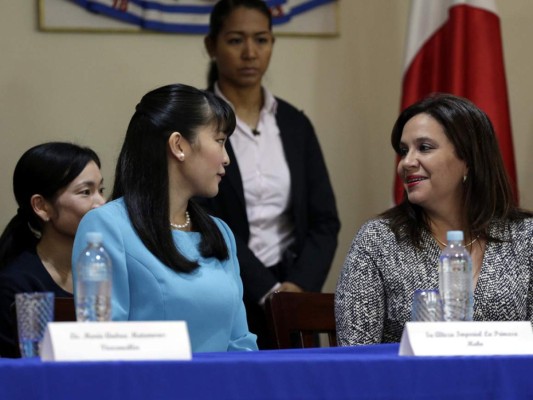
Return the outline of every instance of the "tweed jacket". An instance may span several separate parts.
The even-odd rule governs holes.
[[[338,345],[350,345],[395,342],[400,342],[405,322],[409,321],[413,294],[416,289],[438,289],[438,260],[441,250],[428,231],[423,232],[421,249],[416,248],[406,240],[397,241],[386,219],[373,219],[363,225],[353,240],[337,283],[335,305]],[[488,242],[486,246],[480,274],[474,292],[474,320],[481,321],[533,320],[533,289],[532,285],[533,251],[533,217],[516,221],[491,223],[490,234],[503,242]]]

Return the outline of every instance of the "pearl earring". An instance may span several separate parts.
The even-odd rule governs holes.
[[[177,156],[180,161],[183,161],[185,156],[183,152],[179,152]]]
[[[467,179],[467,175],[464,175],[463,178],[463,183],[465,183]]]

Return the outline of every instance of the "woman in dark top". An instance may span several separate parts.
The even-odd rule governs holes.
[[[211,59],[208,81],[208,88],[231,105],[237,117],[237,127],[225,146],[231,160],[217,196],[204,202],[211,214],[224,220],[235,234],[244,289],[244,298],[250,330],[258,335],[259,348],[264,349],[273,347],[262,306],[267,297],[274,291],[320,291],[330,269],[337,244],[337,237],[340,227],[334,195],[323,155],[312,124],[305,114],[287,102],[273,95],[263,84],[263,77],[267,70],[275,42],[272,30],[272,17],[266,2],[261,0],[220,0],[214,7],[210,17],[210,28],[205,40],[206,49]]]
[[[72,285],[71,262],[73,240],[80,220],[86,212],[105,203],[103,196],[102,178],[99,158],[93,150],[68,143],[52,142],[35,146],[24,153],[16,165],[13,178],[13,188],[18,207],[17,213],[11,220],[0,237],[0,356],[5,357],[19,357],[14,309],[14,298],[16,293],[49,291],[54,293],[56,297],[72,297],[73,289]]]

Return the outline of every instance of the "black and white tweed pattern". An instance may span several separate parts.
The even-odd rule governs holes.
[[[364,224],[355,237],[344,263],[336,288],[335,304],[338,344],[342,346],[362,344],[400,342],[405,322],[409,321],[413,294],[416,289],[429,289],[438,288],[438,260],[441,250],[428,232],[424,232],[422,238],[422,250],[406,243],[398,243],[384,219],[373,219]],[[533,266],[533,217],[509,223],[493,223],[490,229],[491,235],[508,241],[503,243],[487,243],[480,275],[474,293],[474,320],[487,321],[524,320],[533,321],[533,290],[532,286]]]

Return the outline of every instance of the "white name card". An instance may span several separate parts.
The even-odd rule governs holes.
[[[506,322],[475,322],[407,322],[404,328],[400,345],[399,355],[414,356],[446,356],[469,355],[498,355],[533,354],[533,330],[530,322],[526,321]]]
[[[46,361],[90,361],[113,360],[192,360],[192,354],[186,321],[137,322],[130,321],[128,322],[52,322],[48,324],[41,347],[41,360]]]

